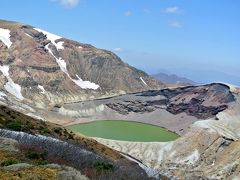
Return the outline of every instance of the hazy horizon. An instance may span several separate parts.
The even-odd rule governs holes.
[[[123,61],[145,71],[149,74],[165,71],[182,76],[186,77],[194,81],[202,83],[215,82],[227,82],[240,85],[240,53],[239,49],[240,45],[240,38],[239,34],[240,30],[240,13],[239,9],[240,5],[240,1],[234,0],[227,0],[219,1],[215,0],[191,1],[184,0],[180,1],[172,0],[166,1],[160,0],[137,1],[139,0],[125,1],[119,0],[113,1],[81,0],[52,0],[34,1],[24,0],[20,1],[14,0],[2,0],[0,9],[2,14],[0,19],[16,21],[32,25],[67,38],[73,39],[83,43],[88,43],[100,48],[111,50],[121,57]]]

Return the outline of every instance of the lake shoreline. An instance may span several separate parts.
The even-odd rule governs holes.
[[[174,140],[180,137],[178,134],[163,127],[146,123],[133,121],[119,120],[96,120],[98,121],[94,121],[76,124],[74,125],[66,126],[67,128],[85,135],[92,138],[97,137],[114,140],[132,141],[134,142],[138,141],[149,142],[157,141],[155,142],[165,142]]]

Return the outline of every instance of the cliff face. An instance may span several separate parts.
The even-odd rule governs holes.
[[[164,85],[153,79],[145,73],[130,66],[124,62],[112,52],[96,48],[90,45],[79,43],[75,41],[69,40],[34,27],[13,22],[0,21],[0,85],[4,91],[13,95],[20,100],[26,99],[30,99],[39,105],[44,104],[50,104],[66,102],[71,102],[88,99],[91,99],[125,93],[141,91],[152,89],[158,89]]]
[[[127,114],[130,112],[137,112],[141,113],[146,112],[152,112],[159,108],[164,109],[174,115],[179,114],[183,112],[190,116],[193,116],[199,119],[206,119],[212,117],[218,113],[228,108],[228,103],[235,101],[234,97],[230,91],[229,87],[223,84],[215,83],[201,86],[192,86],[180,88],[172,89],[168,89],[149,91],[137,94],[138,97],[149,98],[144,101],[135,101],[129,102],[129,98],[127,99],[128,103],[125,102],[119,103],[120,102],[105,104],[110,108],[122,114]],[[156,99],[160,96],[164,97],[161,99]],[[155,98],[155,100],[151,99]]]

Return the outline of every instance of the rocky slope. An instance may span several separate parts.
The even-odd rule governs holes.
[[[11,94],[19,100],[24,100],[33,103],[41,108],[49,104],[63,103],[109,96],[125,93],[141,91],[163,87],[163,85],[152,78],[142,71],[136,69],[123,62],[112,52],[96,48],[90,45],[80,43],[55,35],[34,27],[15,22],[11,22],[0,20],[0,86],[5,93]]]
[[[21,178],[26,175],[30,178],[41,179],[59,179],[76,179],[116,179],[116,177],[124,179],[150,179],[142,168],[135,162],[128,159],[117,152],[101,144],[94,140],[72,132],[63,127],[43,121],[37,120],[8,108],[4,106],[0,106],[0,175],[1,179],[6,177]]]
[[[73,168],[62,165],[52,164],[48,164],[48,165],[43,161],[38,161],[39,165],[35,164],[30,164],[28,155],[19,148],[19,143],[15,140],[7,138],[1,138],[0,136],[0,165],[1,163],[0,172],[0,179],[36,179],[53,180],[60,179],[58,180],[73,179],[86,180],[90,179],[88,178],[80,173],[80,172]],[[42,162],[42,165],[40,165],[40,162]]]
[[[140,101],[130,101],[126,104],[122,103],[110,103],[106,105],[114,110],[124,114],[131,112],[140,112],[142,113],[146,111],[149,112],[153,111],[158,108],[163,108],[165,105],[167,111],[173,114],[179,114],[184,112],[188,115],[194,116],[200,119],[206,119],[215,115],[219,112],[228,108],[227,103],[234,102],[234,96],[230,92],[228,87],[222,84],[212,84],[208,85],[200,86],[196,87],[192,86],[170,90],[170,89],[157,90],[153,91],[149,91],[137,94],[137,96],[150,97],[162,96],[166,97],[159,100],[147,101],[143,103]]]

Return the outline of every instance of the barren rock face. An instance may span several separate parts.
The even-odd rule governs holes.
[[[228,104],[235,100],[233,95],[230,91],[229,87],[223,84],[208,84],[210,85],[198,86],[192,86],[180,88],[172,89],[173,90],[168,89],[149,91],[137,94],[137,96],[148,98],[153,97],[151,98],[162,96],[163,98],[159,100],[135,101],[125,101],[121,103],[111,103],[105,105],[121,114],[127,114],[130,112],[142,113],[147,112],[152,112],[158,109],[164,109],[174,115],[179,114],[183,112],[190,116],[194,116],[199,119],[207,119],[213,117],[218,113],[228,108]]]
[[[126,64],[112,52],[96,48],[88,44],[84,44],[69,40],[33,27],[14,22],[0,21],[0,30],[5,33],[0,36],[0,63],[1,67],[8,67],[9,78],[7,80],[6,73],[0,72],[0,78],[3,90],[9,92],[4,86],[11,77],[12,82],[18,85],[18,93],[21,93],[24,99],[31,99],[35,103],[51,104],[67,102],[72,102],[87,99],[92,99],[100,97],[147,90],[152,89],[158,89],[164,85],[153,79],[145,73]],[[16,95],[12,91],[11,95]],[[5,82],[3,82],[5,76]]]

